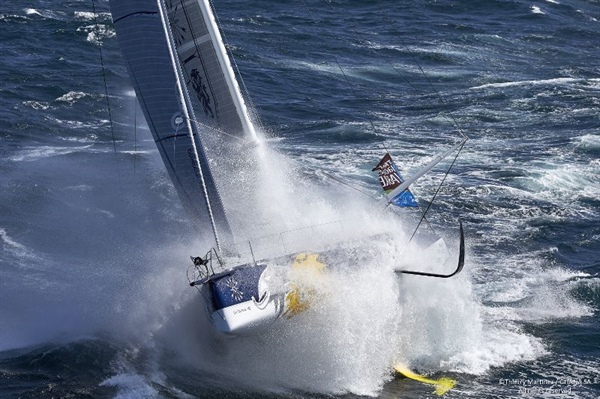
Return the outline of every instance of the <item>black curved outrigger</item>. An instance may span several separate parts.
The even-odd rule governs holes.
[[[429,277],[444,278],[449,278],[454,276],[461,272],[464,266],[465,254],[464,233],[463,228],[462,221],[459,221],[460,229],[460,236],[459,255],[458,266],[456,270],[450,274],[441,274],[425,272],[418,271],[402,270],[396,270],[397,273]]]

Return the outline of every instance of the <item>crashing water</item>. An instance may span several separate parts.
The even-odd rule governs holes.
[[[6,48],[2,78],[0,193],[0,375],[2,396],[57,397],[89,395],[93,397],[323,397],[334,396],[424,397],[432,388],[394,377],[390,365],[402,361],[430,375],[446,374],[458,380],[458,387],[447,396],[475,397],[526,396],[597,397],[599,304],[600,134],[597,121],[600,82],[596,65],[599,9],[595,2],[575,1],[434,3],[430,2],[349,4],[282,4],[230,1],[215,5],[255,109],[265,123],[267,140],[261,177],[245,183],[244,190],[254,190],[253,207],[261,211],[259,228],[243,232],[250,237],[339,220],[369,220],[369,229],[395,234],[396,239],[367,240],[347,248],[352,257],[339,258],[318,287],[318,299],[308,311],[274,326],[263,335],[231,339],[213,334],[196,291],[186,287],[185,272],[190,256],[206,250],[188,223],[136,106],[104,2],[94,15],[89,2],[73,1],[58,5],[39,0],[27,6],[9,5],[0,15]],[[468,246],[465,271],[448,282],[393,274],[397,264],[435,268],[443,254],[424,254],[403,245],[415,224],[382,217],[362,194],[331,182],[322,172],[332,173],[373,196],[378,195],[377,179],[370,171],[387,148],[407,177],[457,138],[449,114],[456,118],[470,138],[428,216],[449,244],[448,269],[455,263],[458,217],[464,221]],[[414,186],[415,195],[424,200],[430,199],[445,171],[443,165]],[[114,126],[111,132],[97,45],[102,44]],[[417,65],[421,66],[445,102],[440,105]],[[553,393],[547,385],[523,386],[524,381],[552,382]],[[362,232],[366,225],[353,225],[349,232]],[[240,220],[246,217],[244,204],[238,208]]]

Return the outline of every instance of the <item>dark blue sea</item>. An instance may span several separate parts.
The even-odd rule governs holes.
[[[333,307],[319,314],[318,307],[263,335],[225,340],[209,332],[196,291],[188,287],[185,274],[190,256],[202,251],[165,170],[135,98],[117,42],[107,0],[3,1],[0,17],[0,398],[435,398],[432,387],[393,375],[391,362],[402,361],[431,378],[449,376],[458,382],[447,398],[599,398],[600,386],[600,1],[596,0],[547,0],[213,1],[228,47],[234,56],[246,98],[259,118],[269,146],[290,164],[292,187],[326,187],[339,198],[353,191],[327,179],[330,174],[372,196],[380,195],[377,177],[370,170],[388,149],[406,176],[419,169],[461,137],[456,125],[470,138],[428,212],[428,220],[455,241],[459,217],[464,223],[467,246],[465,271],[449,281],[381,275],[376,264],[362,263],[355,277],[343,278],[331,295]],[[427,204],[452,163],[451,157],[412,187],[416,196]],[[265,203],[284,217],[288,209],[265,190]],[[244,209],[244,193],[237,207]]]

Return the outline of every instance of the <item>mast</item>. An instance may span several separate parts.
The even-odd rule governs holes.
[[[248,112],[232,67],[218,26],[209,0],[198,0],[199,5],[212,41],[228,87],[236,108],[244,130],[244,134],[249,138],[253,140],[258,140],[257,135],[254,127],[248,115]]]
[[[193,114],[193,110],[189,105],[191,102],[187,91],[182,84],[182,72],[175,55],[174,48],[174,42],[171,30],[169,28],[165,10],[163,0],[157,0],[160,17],[166,37],[173,69],[175,73],[177,88],[180,98],[182,110],[189,133],[193,149],[193,156],[197,166],[205,200],[208,214],[209,214],[210,221],[218,252],[222,252],[218,233],[206,185],[195,138],[193,137],[194,131],[191,125],[191,121],[196,119]]]

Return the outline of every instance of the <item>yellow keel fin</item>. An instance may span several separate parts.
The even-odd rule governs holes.
[[[435,393],[439,396],[444,394],[455,386],[456,382],[455,380],[446,377],[442,377],[436,380],[428,378],[424,376],[419,375],[415,373],[403,365],[398,364],[393,367],[398,373],[410,379],[435,386]]]
[[[312,281],[323,276],[326,265],[318,260],[319,254],[313,253],[301,253],[295,256],[292,266],[292,270],[294,274],[293,280],[290,284],[290,288],[285,297],[285,309],[282,315],[288,318],[292,318],[296,315],[305,311],[309,308],[311,303],[315,298],[315,290],[311,285]]]

